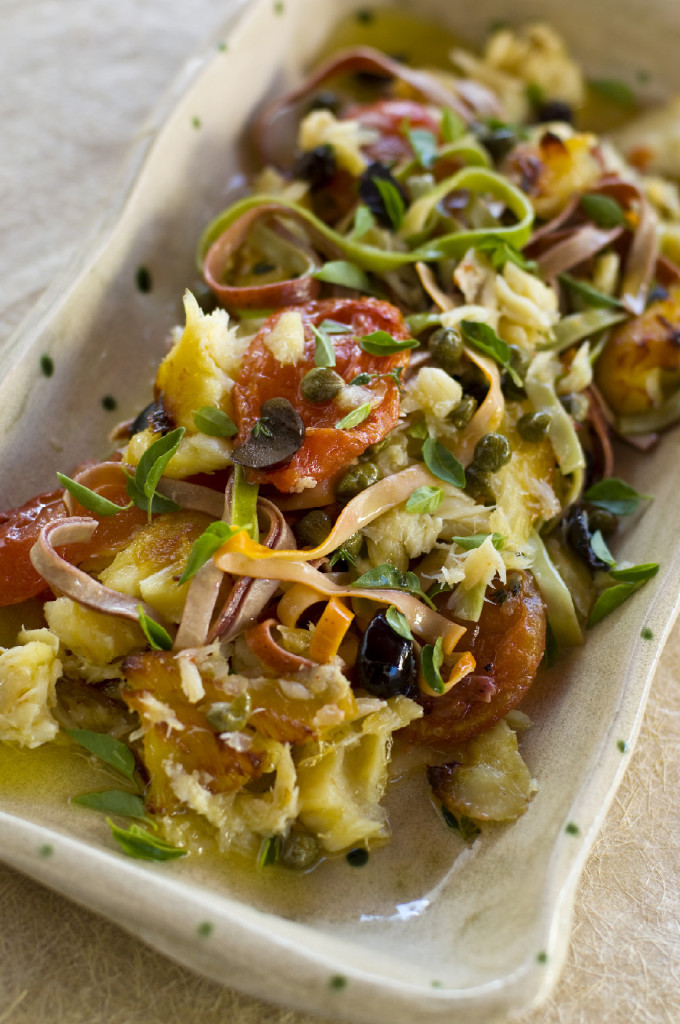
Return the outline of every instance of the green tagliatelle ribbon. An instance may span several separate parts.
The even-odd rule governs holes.
[[[470,248],[491,235],[505,240],[519,250],[526,244],[531,234],[534,214],[529,199],[499,174],[485,167],[466,167],[439,184],[409,207],[400,234],[407,239],[418,233],[422,234],[423,226],[440,201],[450,192],[460,190],[489,194],[503,201],[517,219],[516,224],[456,232],[429,239],[427,243],[407,251],[390,251],[348,238],[336,231],[299,204],[279,197],[262,194],[244,198],[219,214],[206,229],[199,242],[198,261],[200,270],[209,248],[239,218],[257,206],[267,206],[271,212],[280,212],[281,217],[290,217],[305,226],[314,244],[336,259],[341,257],[366,271],[381,273],[417,262],[460,257]]]

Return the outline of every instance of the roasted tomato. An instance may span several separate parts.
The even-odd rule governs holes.
[[[20,507],[0,514],[0,606],[16,604],[35,596],[45,589],[45,583],[35,570],[30,560],[30,551],[37,539],[41,529],[48,523],[58,519],[68,518],[69,514],[62,500],[63,490],[38,495]],[[146,521],[146,513],[134,507],[111,517],[98,517],[76,505],[74,514],[97,518],[100,524],[89,542],[58,548],[59,554],[72,564],[79,564],[89,559],[113,555],[128,542],[134,534]],[[107,485],[99,489],[102,496],[122,505],[128,502],[123,487]]]
[[[515,594],[498,583],[492,587],[478,623],[470,626],[461,643],[476,657],[476,671],[444,695],[436,698],[420,697],[425,716],[410,725],[405,733],[413,740],[426,743],[434,749],[446,754],[451,746],[487,730],[519,703],[533,682],[545,649],[546,621],[544,606],[531,576],[521,573],[521,586]]]
[[[389,165],[414,155],[406,132],[410,129],[423,129],[429,131],[439,140],[440,132],[440,120],[425,105],[411,100],[391,99],[369,104],[356,104],[349,107],[344,113],[343,118],[358,120],[364,127],[375,129],[379,136],[376,141],[361,147],[368,159]]]
[[[341,407],[335,399],[318,403],[307,402],[301,392],[302,378],[314,367],[315,341],[312,329],[328,319],[351,327],[351,333],[332,335],[336,361],[335,370],[348,385],[361,373],[384,374],[409,363],[409,351],[377,357],[363,351],[359,343],[363,336],[381,330],[400,340],[410,338],[410,333],[399,311],[388,303],[370,299],[328,299],[293,308],[302,315],[305,332],[305,355],[294,365],[282,365],[264,343],[281,315],[291,310],[281,310],[267,319],[248,349],[233,393],[235,416],[239,431],[238,442],[242,443],[249,437],[264,402],[279,397],[287,399],[301,415],[306,431],[303,445],[286,465],[269,469],[249,470],[248,475],[252,482],[272,484],[282,492],[292,492],[322,482],[350,463],[370,445],[383,439],[396,424],[399,412],[399,390],[395,381],[388,377],[376,377],[366,386],[372,394],[383,394],[364,421],[351,429],[337,429],[336,425],[350,410]]]

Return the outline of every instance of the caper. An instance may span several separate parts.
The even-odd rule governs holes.
[[[360,531],[351,535],[344,543],[342,547],[349,557],[356,560],[356,559],[361,553],[365,539]]]
[[[320,857],[320,845],[314,836],[300,832],[291,832],[283,841],[280,857],[280,862],[284,867],[294,870],[303,871],[311,867]]]
[[[331,531],[334,522],[329,514],[320,509],[314,509],[303,516],[293,528],[294,535],[300,547],[309,547],[314,548],[322,544]]]
[[[480,471],[472,465],[467,468],[465,473],[466,479],[466,490],[476,501],[486,505],[491,504],[495,504],[495,496],[490,486],[487,474]]]
[[[470,395],[465,395],[449,415],[448,419],[456,428],[461,429],[471,420],[477,408],[478,404],[476,400]]]
[[[461,358],[464,351],[464,345],[461,335],[457,330],[450,328],[438,328],[429,339],[429,347],[433,360],[448,373],[452,375],[459,371]]]
[[[363,462],[372,460],[375,456],[379,454],[391,443],[390,437],[389,435],[377,442],[369,446],[359,458]]]
[[[301,382],[300,387],[303,398],[307,401],[314,404],[321,404],[332,400],[342,389],[345,385],[344,380],[333,369],[326,367],[315,367],[306,373]]]
[[[474,468],[483,473],[492,473],[497,471],[508,462],[511,456],[511,447],[506,437],[500,434],[491,432],[485,435],[478,441],[475,447],[472,463]]]
[[[549,413],[543,412],[525,413],[517,423],[517,429],[521,437],[528,442],[538,443],[546,437],[551,425],[551,417]]]
[[[251,712],[251,698],[247,691],[230,702],[217,702],[210,705],[205,714],[209,725],[218,733],[240,731],[246,725]]]
[[[345,473],[336,486],[336,500],[341,504],[345,505],[353,498],[364,490],[378,481],[381,477],[380,471],[374,463],[366,462],[352,467]]]
[[[610,536],[615,532],[618,526],[619,522],[618,516],[607,509],[599,508],[593,508],[588,511],[588,523],[591,533],[599,530],[603,536]]]

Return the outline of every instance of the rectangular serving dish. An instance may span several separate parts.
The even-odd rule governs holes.
[[[441,826],[422,778],[392,787],[387,797],[394,839],[358,873],[341,860],[281,886],[279,876],[249,876],[229,865],[192,859],[167,865],[143,865],[116,853],[103,820],[54,798],[43,785],[27,800],[8,791],[0,796],[0,854],[7,862],[106,915],[190,967],[259,997],[357,1021],[490,1023],[543,998],[556,979],[566,950],[573,896],[579,872],[625,766],[619,744],[633,745],[657,657],[678,609],[680,512],[675,498],[673,446],[668,443],[644,459],[630,454],[620,472],[655,500],[618,549],[621,558],[661,562],[661,572],[641,594],[589,635],[588,644],[542,675],[523,706],[535,723],[523,741],[524,757],[542,786],[525,817],[507,828],[487,829],[469,850]],[[125,416],[145,405],[169,328],[181,320],[181,292],[197,280],[192,251],[202,228],[223,204],[247,162],[246,123],[265,96],[297,79],[341,19],[357,7],[351,0],[257,0],[223,33],[227,49],[212,47],[191,79],[176,89],[162,126],[137,155],[135,180],[118,198],[94,245],[49,293],[10,343],[0,390],[0,451],[4,503],[9,506],[53,485],[55,471],[106,451],[109,422],[101,410],[101,394],[115,394]],[[680,14],[670,2],[647,4],[641,25],[636,1],[563,4],[522,0],[511,7],[514,24],[538,14],[558,27],[589,70],[605,76],[648,63],[669,86],[680,85],[676,63]],[[413,0],[400,6],[445,23],[467,40],[479,39],[490,22],[508,14],[500,0],[482,0],[476,5]],[[155,287],[141,294],[134,279],[139,266],[148,267]],[[49,380],[40,373],[40,356],[50,354],[56,370]],[[641,625],[652,627],[655,641],[640,641]],[[578,825],[578,834],[564,832],[567,821]],[[206,920],[213,930],[200,936]]]

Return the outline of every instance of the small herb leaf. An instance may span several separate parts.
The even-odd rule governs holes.
[[[194,541],[184,569],[178,581],[178,585],[182,585],[193,577],[198,571],[229,538],[238,532],[238,528],[232,527],[222,521],[217,521],[210,524],[202,534]]]
[[[603,538],[601,531],[597,530],[592,534],[590,542],[591,549],[597,558],[608,565],[613,568],[616,564],[615,560]]]
[[[456,141],[465,134],[466,127],[463,121],[454,111],[449,108],[443,108],[442,113],[441,131],[443,142],[450,143]]]
[[[152,506],[156,488],[169,462],[178,449],[185,432],[185,427],[179,427],[154,441],[140,458],[134,477],[135,491],[142,492],[146,499],[146,507],[149,519],[153,510]],[[134,496],[128,492],[130,497],[137,503]]]
[[[439,694],[443,694],[445,690],[445,686],[440,671],[443,660],[442,639],[440,636],[434,645],[425,645],[422,650],[421,663],[423,674],[426,682],[433,691]]]
[[[69,737],[104,763],[114,768],[130,779],[134,779],[134,775],[136,762],[133,753],[125,744],[106,733],[100,733],[89,730],[66,730]]]
[[[353,410],[335,424],[336,429],[346,430],[356,427],[369,417],[372,407],[371,402],[366,402]]]
[[[258,869],[262,869],[268,866],[278,863],[281,857],[282,849],[282,839],[280,835],[265,838],[262,842],[258,856],[257,863]]]
[[[360,346],[362,350],[370,354],[382,356],[396,353],[414,348],[419,347],[419,342],[413,338],[405,339],[395,339],[387,332],[379,330],[362,337],[360,341]]]
[[[497,236],[491,235],[480,240],[474,248],[486,255],[495,270],[502,271],[506,263],[510,262],[528,272],[536,272],[538,264],[534,261],[526,259],[517,249],[505,240]]]
[[[658,573],[659,567],[658,563],[644,563],[626,568],[612,569],[610,572],[611,577],[619,581],[633,584],[645,582],[653,577]]]
[[[521,387],[523,383],[521,377],[511,365],[511,350],[507,343],[500,338],[488,324],[463,320],[460,325],[465,342],[474,348],[493,359],[508,372],[516,386]]]
[[[147,818],[144,802],[141,796],[121,790],[112,790],[108,791],[87,793],[72,798],[71,802],[99,812],[125,817],[137,818],[143,820]]]
[[[651,496],[640,494],[631,486],[619,478],[611,477],[599,481],[589,488],[584,494],[585,500],[596,507],[603,508],[617,515],[628,515],[635,511],[640,501],[645,500],[651,500]]]
[[[429,436],[424,442],[422,452],[424,461],[427,467],[434,476],[459,488],[465,487],[465,472],[463,467],[453,454],[438,441]]]
[[[400,590],[412,594],[424,602],[430,607],[434,607],[431,601],[422,590],[417,576],[412,572],[403,573],[396,567],[389,563],[383,563],[367,571],[351,584],[351,586],[368,589],[385,589]]]
[[[440,506],[444,496],[442,488],[425,485],[414,490],[406,502],[405,509],[408,512],[421,514],[434,512]]]
[[[63,474],[57,473],[57,477],[62,486],[85,508],[98,516],[107,517],[112,516],[131,507],[133,503],[132,501],[127,505],[121,506],[105,498],[83,485]]]
[[[375,226],[375,219],[370,209],[363,204],[359,204],[356,210],[353,226],[348,238],[354,240],[358,240],[364,237],[368,231]]]
[[[107,818],[113,837],[122,848],[124,853],[132,858],[155,861],[166,861],[176,859],[187,855],[187,850],[175,847],[137,825],[133,824],[126,830],[116,825],[111,819]]]
[[[636,100],[634,92],[628,84],[618,79],[595,79],[588,81],[591,89],[605,98],[624,107],[630,108],[635,106]]]
[[[587,625],[591,627],[595,625],[625,602],[633,593],[641,587],[658,572],[658,563],[647,563],[625,569],[611,570],[610,575],[619,582],[603,591],[598,597],[592,609]]]
[[[437,140],[432,132],[422,129],[413,129],[406,132],[408,140],[418,161],[423,168],[427,170],[431,168],[436,158],[438,146]]]
[[[316,367],[332,368],[336,366],[336,360],[334,347],[329,335],[323,328],[312,325],[312,330],[315,340],[315,349],[314,362]]]
[[[390,605],[385,615],[386,620],[394,632],[406,640],[412,640],[413,638],[407,619],[395,606]]]
[[[158,623],[146,614],[141,604],[137,607],[139,623],[151,648],[155,650],[171,650],[173,645],[172,639],[166,630]]]
[[[196,427],[200,432],[209,436],[224,437],[229,438],[235,436],[238,432],[237,427],[224,411],[214,406],[203,406],[193,412],[193,420]]]

